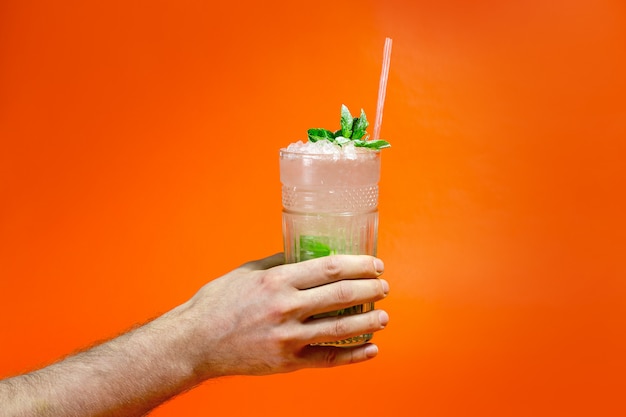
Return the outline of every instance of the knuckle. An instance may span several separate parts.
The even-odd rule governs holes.
[[[266,303],[266,313],[273,323],[284,323],[300,313],[305,306],[303,305],[300,297],[294,296],[293,289],[285,285],[285,276],[281,273],[274,271],[259,271],[257,286],[257,298],[272,301]]]
[[[279,274],[274,271],[258,271],[259,279],[259,285],[263,288],[273,288],[278,284],[280,274]]]
[[[277,300],[268,307],[268,313],[270,317],[272,322],[277,323],[284,323],[288,321],[296,314],[300,311],[300,306],[292,298],[286,297],[282,297],[281,299]]]
[[[268,332],[269,342],[269,351],[276,353],[277,359],[275,360],[288,361],[292,360],[293,352],[296,351],[299,343],[298,333],[292,326],[286,325],[276,327]]]
[[[338,353],[336,349],[327,349],[325,353],[324,360],[325,364],[330,367],[334,366],[337,364],[338,358]]]
[[[348,327],[345,320],[339,319],[335,321],[335,324],[332,329],[332,337],[337,338],[341,338],[345,335],[346,335],[348,331]]]
[[[294,332],[292,330],[285,328],[287,326],[281,326],[280,328],[276,328],[268,333],[269,340],[265,347],[266,352],[271,356],[270,363],[274,374],[278,368],[279,370],[286,371],[292,369],[295,365],[295,358],[294,354],[297,350],[297,339]]]
[[[375,331],[381,329],[382,325],[380,321],[379,314],[369,314],[368,317],[368,330],[373,331]]]
[[[329,322],[320,330],[319,336],[323,339],[327,341],[336,340],[341,340],[345,338],[348,333],[350,328],[345,320],[345,319],[337,317],[336,319],[331,322]]]
[[[269,271],[258,271],[257,286],[259,294],[271,295],[283,292],[286,280],[284,274],[275,270]]]
[[[338,257],[333,255],[329,255],[331,256],[324,257],[324,264],[323,266],[325,275],[332,279],[338,279],[341,275],[342,269]]]
[[[286,347],[292,342],[293,338],[291,331],[284,326],[280,326],[273,329],[271,333],[271,338],[274,345],[278,351],[282,351],[286,350]]]
[[[338,302],[344,304],[353,302],[355,294],[352,288],[347,281],[340,281],[336,283],[336,298]]]

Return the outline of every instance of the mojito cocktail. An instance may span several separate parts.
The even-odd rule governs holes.
[[[296,142],[280,150],[280,176],[282,188],[284,249],[287,263],[292,263],[335,254],[377,255],[378,214],[378,184],[380,177],[380,150],[390,146],[387,141],[378,139],[369,140],[366,132],[368,122],[363,109],[358,117],[353,117],[346,106],[341,107],[341,128],[336,131],[317,128],[308,130],[308,142]],[[314,316],[320,317],[357,314],[373,310],[374,302]],[[364,334],[352,338],[323,344],[338,346],[350,346],[364,343],[371,339],[372,334]]]

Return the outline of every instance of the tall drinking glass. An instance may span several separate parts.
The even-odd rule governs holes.
[[[357,254],[376,255],[377,247],[378,212],[378,184],[380,176],[380,151],[356,147],[356,151],[349,154],[314,154],[282,149],[280,153],[280,177],[282,185],[283,220],[283,233],[286,262],[292,263],[334,254]],[[369,311],[375,307],[373,302],[315,316],[316,317],[356,314]],[[348,346],[362,344],[371,339],[372,334],[364,334],[323,345]]]

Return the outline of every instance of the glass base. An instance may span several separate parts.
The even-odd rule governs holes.
[[[338,341],[332,342],[314,343],[310,346],[326,346],[345,347],[349,347],[361,345],[366,343],[372,339],[373,335],[370,333],[364,334],[354,337]]]

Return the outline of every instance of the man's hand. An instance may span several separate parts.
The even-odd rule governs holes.
[[[294,264],[280,265],[285,261],[282,253],[264,259],[248,263],[202,288],[190,301],[185,314],[193,328],[193,343],[197,362],[201,367],[201,374],[209,377],[236,374],[252,374],[257,375],[289,371],[310,367],[326,367],[360,362],[376,356],[378,348],[371,344],[355,347],[309,346],[313,343],[328,342],[382,330],[388,322],[388,314],[380,309],[356,315],[309,319],[313,315],[382,299],[390,291],[387,282],[378,278],[383,272],[383,263],[378,259],[368,256],[335,255]]]

